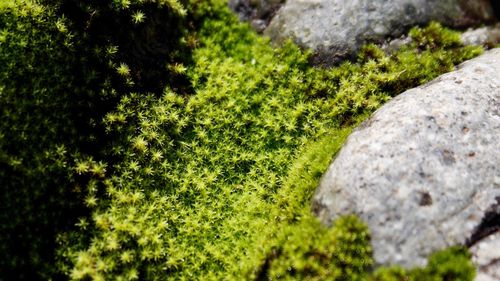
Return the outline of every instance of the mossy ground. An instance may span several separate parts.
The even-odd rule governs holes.
[[[215,0],[192,6],[200,10],[193,17],[199,20],[200,26],[191,43],[195,45],[192,65],[176,65],[173,70],[189,78],[195,94],[168,88],[160,96],[143,92],[123,93],[115,109],[105,115],[102,122],[108,136],[99,158],[74,154],[75,162],[68,170],[80,179],[63,188],[77,192],[92,214],[79,219],[77,230],[61,231],[58,235],[58,270],[73,280],[270,280],[278,279],[291,280],[432,280],[451,276],[457,280],[470,280],[472,269],[467,254],[455,249],[442,253],[423,270],[382,269],[371,275],[372,260],[368,229],[355,217],[343,217],[330,228],[324,227],[311,215],[309,201],[319,179],[353,127],[388,100],[406,89],[419,85],[453,69],[455,65],[480,53],[482,49],[461,46],[458,35],[435,24],[411,31],[415,43],[387,56],[375,46],[366,46],[356,63],[349,62],[332,69],[313,68],[308,62],[311,54],[302,51],[290,42],[279,48],[272,47],[268,40],[260,37],[228,11],[225,1]]]

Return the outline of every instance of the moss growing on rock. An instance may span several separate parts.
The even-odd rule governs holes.
[[[470,260],[471,257],[465,248],[459,247],[452,247],[438,252],[437,252],[430,256],[428,264],[425,268],[418,268],[410,270],[406,270],[399,267],[385,268],[380,268],[373,273],[369,280],[372,281],[430,281],[453,280],[458,281],[473,280],[475,275],[475,270],[474,266]]]
[[[309,55],[289,43],[278,50],[271,48],[267,40],[259,37],[246,25],[239,23],[225,8],[218,11],[215,18],[206,18],[199,32],[199,48],[194,51],[194,65],[187,70],[196,93],[192,98],[167,90],[162,97],[131,95],[123,98],[116,111],[109,113],[105,119],[109,133],[122,135],[121,140],[111,145],[109,151],[122,161],[112,166],[103,191],[88,188],[88,197],[94,206],[94,214],[85,221],[85,230],[94,233],[90,244],[65,253],[74,259],[74,268],[67,272],[76,281],[90,275],[94,280],[115,278],[130,279],[154,279],[158,278],[216,280],[281,278],[286,279],[364,279],[372,262],[366,229],[353,218],[342,219],[332,230],[322,229],[309,213],[309,198],[331,157],[339,148],[348,131],[343,129],[355,123],[404,89],[418,85],[452,68],[456,64],[479,53],[479,49],[450,44],[428,44],[412,45],[388,57],[374,47],[367,47],[358,63],[347,63],[335,69],[314,69],[308,65]],[[306,150],[306,144],[318,141],[322,144]]]
[[[139,87],[132,93],[121,88],[116,107],[102,114],[82,137],[91,136],[92,128],[103,126],[106,132],[105,142],[99,142],[99,158],[78,151],[78,141],[60,171],[81,181],[70,180],[47,184],[66,190],[77,190],[83,206],[92,211],[89,216],[82,215],[77,224],[78,230],[61,229],[58,236],[58,270],[73,280],[215,280],[270,279],[359,280],[368,278],[372,262],[367,229],[354,217],[340,219],[331,230],[324,228],[310,215],[309,199],[321,176],[353,126],[388,100],[405,89],[419,85],[453,68],[455,64],[479,54],[481,49],[459,46],[455,34],[433,25],[428,29],[415,29],[412,34],[427,34],[435,39],[422,39],[392,55],[386,55],[374,46],[367,46],[356,63],[348,62],[334,69],[312,68],[309,64],[310,54],[289,43],[276,49],[229,13],[224,0],[188,3],[188,15],[199,27],[195,36],[188,37],[199,47],[194,50],[191,65],[176,65],[172,69],[188,76],[194,94],[190,95],[181,87],[174,89],[166,88],[160,96]],[[0,85],[2,105],[15,98],[18,89],[3,78]],[[1,153],[21,150],[6,146],[24,135],[14,133],[0,137]],[[120,64],[116,70],[125,77],[135,70]],[[2,118],[13,115],[8,107],[1,106]],[[9,156],[1,165],[12,166],[16,159]],[[28,124],[37,128],[44,122],[38,119]],[[429,269],[429,274],[435,276],[442,273]],[[2,59],[12,59],[2,50]],[[13,29],[13,34],[24,34]]]

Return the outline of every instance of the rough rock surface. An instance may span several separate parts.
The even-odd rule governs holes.
[[[265,29],[274,15],[284,2],[286,0],[229,0],[229,6],[232,10],[238,14],[241,21],[246,21],[250,22],[252,26],[256,31],[261,32]]]
[[[476,266],[478,270],[477,271],[476,281],[495,281],[500,280],[500,231],[499,231],[491,235],[480,241],[470,249],[472,256],[472,260]]]
[[[495,207],[500,194],[500,49],[493,49],[481,56],[460,65],[456,71],[441,76],[428,84],[406,91],[384,106],[352,133],[322,179],[313,199],[313,210],[323,223],[329,224],[340,215],[356,214],[366,221],[371,229],[376,264],[397,264],[408,267],[425,265],[428,254],[452,245],[463,244],[470,245],[487,234],[486,230],[499,225],[500,207]]]
[[[379,42],[388,37],[398,37],[407,31],[411,27],[434,20],[453,27],[464,27],[494,20],[495,16],[490,0],[477,0],[473,1],[465,0],[398,0],[394,1],[378,0],[288,0],[278,12],[264,32],[278,43],[290,38],[303,47],[313,49],[315,53],[315,64],[332,65],[347,57],[354,55],[361,46],[368,42]]]
[[[475,29],[470,29],[465,32],[461,35],[461,39],[464,45],[481,45],[489,47],[493,47],[498,44],[500,44],[500,23],[492,26],[488,26]]]

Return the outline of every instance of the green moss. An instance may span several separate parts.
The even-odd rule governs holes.
[[[335,222],[332,228],[327,229],[314,219],[306,216],[298,222],[284,230],[280,242],[269,253],[259,270],[257,275],[250,278],[257,280],[274,280],[278,279],[289,280],[365,280],[372,263],[368,231],[365,225],[354,216],[341,218]]]
[[[372,47],[367,47],[358,63],[347,63],[335,69],[315,69],[308,65],[308,55],[289,43],[279,49],[273,49],[267,40],[259,37],[246,25],[240,23],[225,9],[217,11],[217,18],[205,18],[199,32],[199,48],[194,51],[194,65],[187,70],[196,94],[190,97],[167,90],[162,97],[131,95],[123,98],[116,111],[108,114],[105,120],[109,133],[123,136],[108,149],[121,161],[111,167],[102,197],[96,189],[88,189],[88,201],[95,205],[93,216],[86,221],[85,230],[94,233],[90,244],[75,247],[65,254],[74,258],[74,268],[67,273],[76,280],[89,276],[96,280],[116,278],[129,279],[196,279],[205,280],[276,279],[364,279],[371,262],[366,228],[353,218],[342,219],[330,230],[320,227],[309,213],[309,198],[331,157],[339,148],[348,131],[341,129],[351,126],[401,91],[427,81],[481,51],[452,44],[414,44],[389,57]]]
[[[54,263],[55,234],[71,227],[75,219],[84,214],[79,195],[68,186],[75,183],[70,168],[73,156],[96,144],[91,119],[99,120],[103,116],[96,113],[106,99],[99,95],[100,90],[106,90],[85,66],[84,58],[76,55],[78,46],[70,35],[59,30],[55,23],[57,19],[52,10],[30,1],[1,1],[0,12],[0,182],[1,189],[0,196],[0,265],[0,279],[7,280],[17,279],[26,280],[47,279],[55,272]]]
[[[105,73],[113,87],[121,93],[131,91],[161,93],[166,85],[173,88],[189,89],[189,83],[181,70],[190,58],[189,49],[191,43],[187,35],[188,25],[184,0],[103,0],[99,1],[81,0],[40,0],[40,2],[53,9],[59,18],[57,25],[73,35],[80,45],[85,46],[86,50],[80,51],[91,61],[93,69],[99,73]]]
[[[143,69],[131,68],[130,74],[120,76],[114,68],[119,64],[124,71],[136,53],[123,54],[127,48],[137,50],[144,44],[157,45],[156,37],[148,41],[149,36],[155,37],[150,27],[159,23],[148,21],[159,11],[166,22],[169,14],[164,11],[174,2],[154,1],[163,3],[162,8],[152,9],[150,5],[139,5],[141,1],[133,1],[133,11],[107,6],[111,1],[59,1],[0,0],[0,186],[2,190],[0,194],[0,275],[0,280],[42,280],[62,278],[57,272],[54,259],[57,233],[71,230],[78,218],[90,212],[82,202],[92,202],[81,195],[81,186],[86,184],[89,178],[99,178],[103,176],[104,165],[94,159],[87,168],[92,174],[80,175],[82,171],[73,170],[76,158],[105,159],[108,163],[113,160],[101,151],[107,137],[100,122],[106,113],[114,108],[121,94],[128,94],[131,89],[128,82],[140,84],[137,77]],[[153,13],[139,26],[132,21],[131,14],[141,8]],[[88,5],[86,12],[91,14],[67,13],[69,5]],[[140,49],[143,59],[158,62],[158,57],[150,56],[152,52],[145,52],[147,56]],[[169,57],[157,65],[167,74],[165,65],[172,62]],[[175,29],[166,24],[171,33],[184,34],[181,28]],[[137,40],[134,44],[120,36],[124,34]],[[114,30],[113,36],[105,37],[117,24],[121,30]],[[109,10],[113,10],[117,17],[109,17]],[[172,45],[179,46],[172,35]],[[100,4],[103,9],[93,9]],[[108,16],[109,22],[102,20]]]
[[[470,259],[470,255],[465,248],[457,247],[451,247],[451,248],[437,252],[430,256],[428,264],[425,268],[419,268],[408,270],[399,267],[385,268],[381,268],[376,271],[369,280],[372,281],[430,281],[453,280],[459,281],[473,280],[475,276],[475,268]]]
[[[31,132],[35,138],[44,136],[45,113],[63,128],[51,131],[45,141],[25,140],[27,146],[39,144],[39,149],[20,158],[27,159],[31,155],[65,155],[54,168],[62,179],[43,185],[48,188],[77,191],[76,200],[92,214],[80,216],[76,230],[69,228],[57,229],[58,257],[57,269],[72,280],[220,280],[263,279],[360,280],[368,278],[372,263],[368,229],[355,217],[341,218],[329,229],[320,225],[310,213],[309,201],[322,174],[352,128],[381,105],[406,89],[419,85],[451,69],[457,64],[480,53],[482,49],[462,46],[455,42],[457,35],[434,24],[427,28],[413,30],[414,43],[389,56],[374,46],[366,46],[357,62],[347,62],[334,69],[313,68],[308,63],[310,56],[289,42],[279,48],[274,48],[231,14],[223,0],[209,1],[191,1],[187,5],[186,21],[192,21],[198,31],[183,38],[198,47],[192,53],[192,64],[169,64],[167,73],[178,73],[189,79],[190,87],[168,87],[160,94],[150,94],[147,87],[110,86],[106,80],[138,76],[137,69],[116,59],[111,60],[109,79],[98,78],[94,86],[104,91],[91,91],[87,82],[81,84],[82,99],[60,94],[76,92],[71,89],[75,75],[68,75],[69,83],[61,84],[53,77],[21,83],[20,74],[31,65],[40,64],[40,56],[32,56],[33,52],[8,53],[2,49],[0,58],[12,65],[19,63],[18,56],[30,64],[1,73],[0,79],[2,120],[10,120],[2,125],[25,129],[20,131],[0,130],[0,164],[6,166],[5,179],[9,170],[26,167],[12,152],[23,151],[16,142]],[[49,104],[54,96],[65,99],[39,115],[41,119],[18,119],[29,110],[14,103],[24,87],[46,83],[50,89],[36,87],[34,93],[47,93],[41,104]],[[469,276],[470,268],[460,273],[454,261],[443,267],[439,266],[441,257],[420,272],[429,276]],[[58,113],[79,114],[81,106],[91,115],[77,115],[88,129],[81,131],[63,115],[57,120]],[[31,42],[25,30],[18,30],[3,16],[1,28],[24,39],[10,42]],[[61,64],[78,69],[85,62],[72,62],[81,51],[68,47]],[[38,27],[29,22],[28,30],[64,29],[62,23]],[[61,131],[71,131],[64,146],[54,147]],[[41,170],[32,184],[34,190],[40,187],[38,179],[55,175]],[[67,32],[63,34],[54,44],[51,48],[65,46]],[[27,109],[40,96],[26,96]],[[133,23],[142,19],[134,10],[136,16],[126,18]],[[38,40],[33,50],[46,51]],[[54,273],[44,268],[45,277]],[[10,195],[1,200],[12,200]]]

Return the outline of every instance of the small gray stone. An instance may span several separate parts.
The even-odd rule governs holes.
[[[470,29],[463,33],[461,37],[462,42],[466,45],[481,45],[489,47],[493,47],[498,44],[500,44],[500,23],[492,26],[488,26],[475,29]]]
[[[356,54],[360,47],[369,42],[380,43],[388,37],[396,38],[407,32],[409,28],[418,25],[426,24],[434,20],[453,27],[465,27],[495,20],[494,12],[490,0],[398,0],[394,1],[378,0],[288,0],[278,12],[264,32],[274,41],[279,43],[290,38],[302,47],[312,49],[315,53],[314,62],[323,65],[331,65]]]
[[[395,98],[376,112],[352,133],[322,179],[313,199],[313,211],[323,223],[330,224],[341,215],[356,214],[366,221],[371,231],[376,264],[396,264],[407,267],[424,266],[429,254],[449,246],[470,243],[481,235],[486,217],[490,218],[493,212],[500,212],[499,208],[493,208],[500,193],[500,49],[493,49],[481,56],[460,65],[456,71],[441,76],[428,84],[409,90]]]
[[[472,260],[476,266],[477,270],[476,281],[495,281],[500,280],[500,230],[480,241],[470,249],[472,256]]]
[[[284,0],[229,0],[228,4],[230,9],[239,15],[239,20],[250,22],[252,27],[258,32],[262,32],[267,26],[272,18],[284,2]]]
[[[402,37],[390,40],[380,45],[381,49],[388,54],[394,53],[395,52],[404,46],[410,45],[413,41],[411,37],[407,36],[402,36]]]

